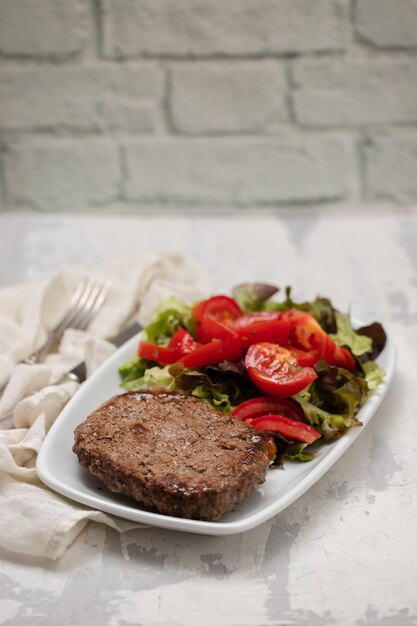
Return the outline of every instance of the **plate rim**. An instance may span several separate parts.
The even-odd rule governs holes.
[[[282,494],[277,496],[277,500],[266,505],[258,511],[241,519],[236,519],[229,522],[194,520],[166,515],[132,507],[106,499],[105,492],[103,496],[89,494],[64,483],[54,475],[50,468],[50,453],[55,437],[59,435],[60,428],[76,403],[81,401],[88,393],[89,387],[102,376],[103,372],[119,361],[121,354],[136,346],[143,331],[136,334],[115,351],[83,384],[65,406],[52,425],[43,442],[36,459],[36,472],[41,481],[51,489],[75,502],[80,503],[94,510],[102,511],[114,516],[154,527],[206,535],[229,535],[247,531],[263,523],[289,506],[313,486],[334,465],[361,434],[377,411],[389,388],[393,379],[396,367],[397,351],[391,335],[383,324],[387,333],[386,354],[385,378],[380,386],[368,399],[357,415],[365,420],[361,428],[352,428],[333,444],[333,448],[311,470],[306,476],[302,477]],[[352,320],[355,326],[367,324],[355,318]],[[78,461],[74,454],[74,462]]]

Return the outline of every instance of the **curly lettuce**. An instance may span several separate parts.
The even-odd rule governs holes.
[[[301,407],[308,421],[323,437],[327,441],[332,441],[340,437],[350,426],[361,425],[356,416],[368,396],[369,389],[366,380],[356,376],[344,369],[327,365],[323,360],[315,367],[319,377],[312,383],[308,389],[292,397]]]
[[[164,301],[158,308],[155,313],[155,320],[144,329],[144,337],[148,341],[162,346],[166,345],[178,329],[183,328],[189,332],[194,333],[194,322],[191,312],[191,308],[184,304],[176,298],[172,297]]]

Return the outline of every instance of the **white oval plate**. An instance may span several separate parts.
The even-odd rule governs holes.
[[[118,367],[133,356],[140,334],[131,339],[118,350],[85,382],[63,410],[51,428],[42,446],[37,459],[36,469],[41,480],[52,489],[73,500],[99,510],[127,519],[152,526],[181,531],[210,535],[226,535],[246,531],[264,522],[290,505],[324,475],[359,436],[378,408],[392,380],[395,367],[395,349],[390,339],[377,361],[386,373],[384,381],[359,412],[358,419],[363,423],[363,427],[354,427],[334,443],[318,447],[314,460],[307,463],[285,462],[283,470],[272,470],[268,472],[266,482],[231,512],[214,522],[183,519],[147,511],[132,499],[111,492],[80,468],[76,455],[72,451],[74,428],[109,397],[123,392],[119,385]],[[360,327],[362,323],[356,321],[355,326]]]

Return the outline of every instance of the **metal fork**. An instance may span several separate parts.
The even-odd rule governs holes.
[[[29,364],[34,364],[39,363],[48,352],[52,346],[59,342],[64,332],[69,328],[81,330],[85,330],[90,322],[97,313],[103,304],[107,296],[110,289],[110,281],[102,282],[92,278],[80,282],[72,298],[67,312],[58,324],[50,331],[44,344],[21,362]]]

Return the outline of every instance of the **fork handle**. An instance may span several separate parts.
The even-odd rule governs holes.
[[[63,333],[53,333],[48,336],[46,341],[40,347],[27,357],[20,362],[31,365],[39,363],[43,356],[48,352],[50,347],[54,344],[58,342],[62,336]]]

